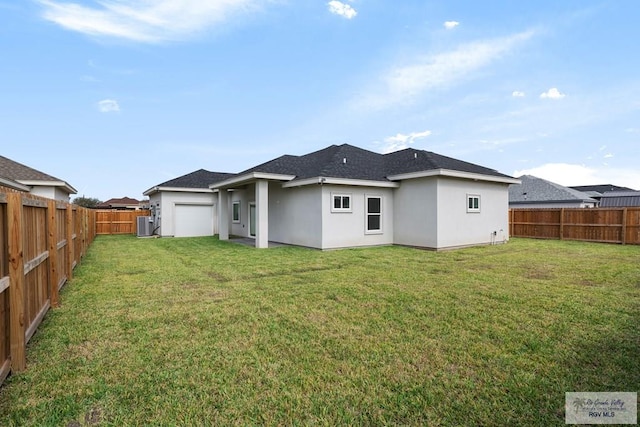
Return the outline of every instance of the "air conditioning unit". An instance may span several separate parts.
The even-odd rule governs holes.
[[[148,237],[153,235],[154,224],[151,216],[138,216],[137,219],[137,237]]]

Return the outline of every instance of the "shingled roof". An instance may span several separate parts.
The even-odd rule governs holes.
[[[630,188],[618,186],[610,184],[601,184],[597,185],[575,186],[571,186],[570,188],[587,193],[590,192],[594,192],[602,194],[607,192],[632,191],[636,191]]]
[[[75,194],[77,192],[73,187],[63,180],[37,170],[3,156],[0,156],[0,177],[26,185],[33,185],[37,182],[42,182],[42,185],[52,185],[64,187],[71,193]]]
[[[0,156],[0,176],[19,182],[20,181],[64,181],[17,162],[3,156]]]
[[[524,175],[518,178],[522,184],[512,185],[509,188],[509,202],[511,203],[562,202],[585,202],[594,203],[598,202],[585,193],[571,188],[567,187],[530,175]]]
[[[146,191],[142,194],[147,195],[163,188],[176,188],[199,189],[209,189],[209,185],[229,178],[235,175],[231,173],[213,172],[204,169],[200,169],[195,171],[167,181],[157,185]]]
[[[390,181],[389,176],[440,169],[499,177],[512,179],[512,177],[500,173],[495,170],[426,151],[409,148],[388,154],[381,154],[346,144],[332,145],[324,149],[301,156],[285,155],[246,170],[235,176],[240,176],[256,172],[289,175],[295,176],[295,181],[315,177],[324,177],[380,181]]]

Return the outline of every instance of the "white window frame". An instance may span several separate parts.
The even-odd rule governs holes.
[[[468,213],[480,213],[481,211],[481,196],[477,194],[467,194],[466,202],[467,212]],[[477,200],[477,203],[473,202]]]
[[[348,193],[331,193],[331,212],[338,213],[342,213],[346,212],[348,213],[352,212],[353,200],[352,194]],[[335,206],[335,198],[340,196],[341,203],[341,207],[337,208]],[[347,198],[349,202],[348,208],[343,207],[345,198]]]
[[[240,201],[233,201],[232,204],[232,223],[240,223],[241,221],[241,212]],[[237,207],[237,213],[238,215],[237,220],[234,216],[235,212],[234,209],[236,205]]]
[[[364,209],[365,213],[365,234],[383,234],[383,221],[384,215],[383,202],[383,198],[381,195],[371,194],[365,194],[365,205]],[[381,228],[370,230],[369,227],[369,215],[378,215],[380,220],[379,224]],[[380,205],[380,212],[376,212],[372,213],[369,212],[369,199],[379,199]]]

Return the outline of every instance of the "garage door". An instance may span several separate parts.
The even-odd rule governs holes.
[[[202,205],[176,204],[174,216],[174,237],[181,237],[210,236],[214,235],[214,205]]]

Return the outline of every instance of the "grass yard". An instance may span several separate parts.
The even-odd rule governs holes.
[[[27,348],[28,371],[10,377],[0,391],[0,419],[3,425],[64,426],[107,425],[419,425],[440,426],[517,425],[537,426],[564,425],[564,404],[566,391],[640,391],[640,247],[518,239],[504,245],[437,253],[401,247],[366,248],[326,252],[290,247],[259,250],[210,238],[176,239],[139,239],[127,236],[101,236],[95,241],[81,266],[61,293],[61,308],[51,310]]]

